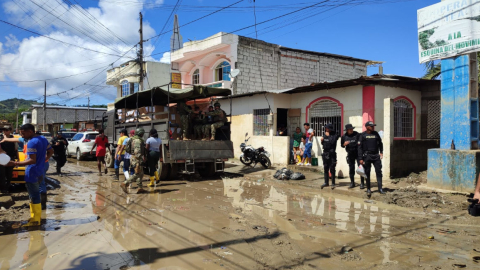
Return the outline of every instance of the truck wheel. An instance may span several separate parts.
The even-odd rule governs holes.
[[[105,157],[106,166],[109,168],[113,168],[114,167],[114,163],[115,161],[110,151],[107,151]]]
[[[174,163],[172,163],[171,165],[170,163],[170,167],[169,178],[172,180],[177,180],[178,174],[178,165]]]
[[[81,153],[79,149],[77,149],[76,154],[76,159],[79,161],[83,160],[82,154]]]
[[[198,170],[199,174],[203,177],[211,177],[215,175],[215,164],[212,162],[208,162],[210,163],[204,163],[205,165],[205,167],[201,169]]]
[[[159,161],[158,164],[158,170],[157,168],[160,178],[160,180],[167,180],[167,179],[169,175],[170,169],[170,165],[166,163],[163,163]]]

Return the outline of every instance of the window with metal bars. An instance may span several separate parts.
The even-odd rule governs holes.
[[[268,122],[268,118],[270,114],[270,110],[268,109],[254,109],[253,112],[253,118],[254,116],[253,123],[253,130],[254,136],[266,136],[270,135],[270,132]]]
[[[394,102],[394,138],[410,138],[414,137],[413,131],[414,129],[413,124],[414,126],[414,116],[412,104],[408,101],[404,99],[399,99]]]
[[[130,95],[130,85],[128,81],[126,80],[125,80],[121,82],[122,96],[123,97]]]
[[[328,124],[332,124],[337,134],[341,135],[342,131],[342,110],[341,106],[337,103],[333,101],[325,99],[317,102],[309,108],[308,112],[309,116],[310,126],[315,132],[315,136],[323,136],[325,130],[324,126]]]

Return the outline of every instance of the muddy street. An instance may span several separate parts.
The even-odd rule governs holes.
[[[178,179],[163,182],[145,194],[134,194],[136,185],[127,196],[110,175],[100,177],[96,175],[95,162],[68,160],[62,178],[48,172],[48,207],[42,216],[42,227],[36,230],[24,230],[19,223],[28,219],[28,195],[19,187],[11,194],[16,204],[0,211],[1,224],[0,231],[0,269],[402,269],[479,269],[480,244],[476,240],[480,234],[479,222],[466,213],[465,195],[444,195],[401,188],[385,197],[376,196],[367,201],[360,190],[321,190],[306,184],[275,180],[266,174],[261,178],[255,176],[258,172],[239,177],[233,174],[226,174],[221,177],[194,181]],[[426,207],[420,203],[406,203],[404,201],[435,201],[436,208],[430,204]]]

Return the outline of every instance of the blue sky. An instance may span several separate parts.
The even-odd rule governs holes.
[[[416,14],[418,9],[440,2],[427,0],[331,0],[317,8],[313,8],[258,26],[258,39],[294,48],[345,55],[370,60],[384,61],[384,73],[420,77],[425,71],[418,61]],[[113,101],[115,90],[104,86],[106,73],[101,71],[120,57],[84,50],[62,44],[53,40],[37,36],[0,22],[0,82],[0,100],[16,97],[39,98],[43,90],[43,80],[49,78],[67,77],[62,79],[47,81],[48,101],[68,105],[85,104],[89,92],[93,104],[105,104]],[[145,39],[160,33],[177,0],[76,0],[84,10],[63,3],[59,0],[1,0],[0,19],[53,38],[94,50],[117,55],[126,51],[138,41],[138,11],[144,13]],[[246,0],[232,7],[184,27],[180,31],[185,41],[205,38],[221,31],[229,32],[254,24],[253,0]],[[292,11],[321,2],[310,0],[256,0],[257,22],[261,22]],[[220,8],[234,3],[239,0],[182,0],[178,13],[180,26]],[[159,38],[155,44],[151,41],[146,44],[146,54],[152,51],[154,60],[160,60],[169,49],[170,32]],[[255,38],[254,27],[234,33]],[[172,30],[172,19],[167,23],[166,30]],[[369,74],[377,73],[378,68],[369,68]],[[126,55],[134,57],[134,49]],[[96,18],[82,17],[82,13]],[[127,59],[117,60],[116,65]],[[17,83],[12,81],[29,81]]]

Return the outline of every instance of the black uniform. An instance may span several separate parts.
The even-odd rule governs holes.
[[[3,193],[4,192],[8,192],[9,187],[12,180],[14,167],[10,166],[0,166],[0,187]],[[2,142],[1,147],[6,153],[10,158],[12,160],[18,159],[18,152],[17,148],[16,143],[10,142]],[[10,134],[9,138],[13,138],[15,136],[11,135]]]
[[[361,164],[359,162],[358,151],[358,147],[359,133],[355,131],[353,131],[353,132],[350,136],[347,132],[341,138],[341,147],[345,149],[347,153],[347,157],[346,159],[349,166],[349,173],[350,179],[352,184],[354,184],[355,169],[355,160],[357,165],[357,166]],[[364,182],[364,178],[362,176],[361,179],[361,183],[363,187]],[[348,141],[350,143],[346,146],[344,146],[344,143]]]
[[[370,190],[370,179],[371,165],[373,164],[376,173],[379,192],[382,190],[382,165],[379,153],[383,154],[383,145],[382,140],[377,131],[373,131],[369,135],[366,131],[359,135],[358,148],[358,159],[364,161],[364,167],[366,175],[367,176],[366,181],[367,189]]]
[[[66,161],[66,154],[65,149],[68,145],[68,141],[64,138],[62,137],[60,138],[56,137],[51,140],[51,144],[54,151],[54,156],[53,156],[56,162],[56,169],[58,174],[62,173],[61,172],[61,168],[65,165]],[[59,143],[59,145],[55,144]]]
[[[322,157],[324,169],[324,175],[325,185],[328,185],[329,175],[329,170],[332,176],[332,185],[335,185],[335,178],[337,158],[336,150],[337,142],[339,138],[335,131],[330,131],[329,136],[325,136],[322,142],[323,150]]]

